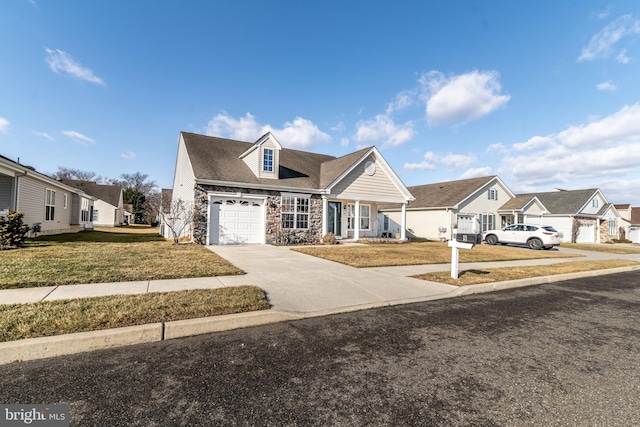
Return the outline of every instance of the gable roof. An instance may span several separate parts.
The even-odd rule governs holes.
[[[258,178],[241,157],[257,144],[185,132],[181,132],[181,137],[184,143],[196,181],[204,182],[213,181],[230,185],[249,185],[299,189],[310,191],[323,191],[333,184],[345,173],[361,162],[368,154],[375,153],[386,169],[391,169],[374,147],[368,147],[340,157],[282,148],[279,154],[279,178],[275,180],[270,178]],[[394,173],[389,178],[397,184],[406,198],[410,199],[410,195]],[[265,135],[258,140],[264,140]]]
[[[496,212],[515,211],[522,211],[532,204],[536,204],[540,206],[544,211],[548,211],[542,202],[535,196],[524,194],[526,195],[517,195],[503,204]]]
[[[410,208],[452,208],[458,205],[471,195],[491,181],[499,177],[494,175],[484,177],[474,178],[452,181],[430,184],[408,187],[411,194],[415,197],[415,201],[410,203]]]
[[[122,186],[112,185],[98,184],[92,181],[61,179],[60,182],[70,186],[80,189],[88,194],[113,206],[118,207],[122,190]]]
[[[548,210],[550,214],[561,215],[574,215],[580,212],[588,202],[599,190],[597,189],[584,189],[582,190],[566,190],[536,193],[530,193],[517,195],[524,197],[537,197]],[[605,203],[600,211],[604,213],[605,206],[610,205]]]

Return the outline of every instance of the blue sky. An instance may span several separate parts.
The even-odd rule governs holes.
[[[407,186],[496,174],[515,192],[599,187],[611,203],[640,203],[640,2],[480,1],[425,2],[421,1],[131,1],[3,0],[0,11],[0,154],[48,173],[61,166],[92,171],[109,178],[140,170],[162,187],[171,187],[180,130],[251,141],[270,129],[284,146],[338,156],[375,144]]]

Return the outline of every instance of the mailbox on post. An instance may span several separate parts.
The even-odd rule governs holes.
[[[463,243],[480,244],[482,243],[482,234],[468,233],[457,233],[455,236],[456,241],[459,242]]]

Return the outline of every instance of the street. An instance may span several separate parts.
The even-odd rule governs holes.
[[[71,425],[92,426],[334,425],[509,426],[570,425],[629,426],[640,425],[640,271],[636,271],[479,295],[364,311],[50,359],[0,366],[0,403],[71,403]]]

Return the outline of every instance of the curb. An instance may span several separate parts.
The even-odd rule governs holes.
[[[40,359],[123,346],[174,339],[210,333],[304,319],[399,305],[437,300],[563,281],[574,279],[640,270],[640,266],[628,266],[609,269],[570,273],[483,284],[464,286],[445,294],[364,304],[309,312],[289,312],[277,310],[268,310],[150,324],[46,337],[32,338],[0,343],[0,365],[15,362]]]

